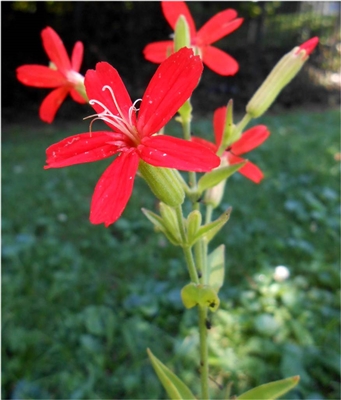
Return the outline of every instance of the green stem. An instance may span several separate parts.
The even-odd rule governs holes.
[[[182,121],[183,133],[185,139],[187,140],[191,140],[191,123],[190,118],[189,118],[184,121]],[[197,183],[196,182],[196,173],[194,172],[189,172],[189,185],[191,188],[195,188]]]
[[[241,121],[237,124],[236,128],[235,128],[237,133],[239,133],[243,131],[243,130],[248,124],[252,119],[252,118],[248,113],[246,114],[245,114]]]
[[[199,281],[199,280],[195,264],[191,248],[187,246],[186,245],[183,249],[186,261],[191,281],[197,284],[201,283]]]
[[[199,306],[198,308],[199,314],[199,324],[200,346],[200,363],[201,369],[200,367],[201,377],[201,400],[209,400],[210,396],[209,395],[209,388],[208,384],[209,380],[208,355],[207,336],[206,320],[207,316],[207,308]]]

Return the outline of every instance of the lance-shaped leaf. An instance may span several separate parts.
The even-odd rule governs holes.
[[[214,237],[225,224],[229,219],[232,210],[231,206],[227,211],[222,214],[219,218],[212,222],[208,224],[206,224],[199,228],[199,229],[193,240],[193,243],[202,238],[203,238],[208,242]]]
[[[170,370],[159,360],[154,356],[150,349],[147,349],[147,352],[152,364],[155,371],[158,377],[170,398],[170,399],[175,400],[175,399],[184,400],[186,399],[191,400],[191,399],[195,400],[195,397],[187,386]]]
[[[161,231],[173,245],[177,246],[180,243],[176,240],[178,239],[172,235],[168,230],[162,218],[158,215],[149,210],[142,208],[142,211],[147,218],[152,222],[156,231]]]
[[[276,399],[289,391],[297,385],[299,381],[300,377],[298,376],[294,376],[285,379],[272,382],[261,385],[246,392],[241,395],[236,399],[240,400],[272,400]]]
[[[225,180],[247,163],[247,159],[245,161],[238,163],[226,166],[221,168],[219,167],[205,174],[199,179],[198,184],[198,190],[200,194],[207,189],[215,186],[221,182]]]
[[[208,258],[207,279],[208,285],[216,290],[217,294],[222,286],[224,281],[225,263],[225,246],[223,245],[218,246],[213,252],[209,254]]]

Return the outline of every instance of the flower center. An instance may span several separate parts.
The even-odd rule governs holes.
[[[89,104],[92,105],[96,104],[103,108],[103,110],[101,113],[93,114],[85,118],[97,117],[91,121],[91,126],[94,121],[99,119],[104,121],[111,125],[120,132],[124,134],[132,140],[136,144],[138,144],[140,140],[138,133],[135,126],[136,113],[139,109],[135,106],[137,102],[141,101],[143,99],[137,99],[129,109],[128,116],[124,114],[119,106],[115,96],[113,90],[110,86],[106,85],[102,87],[102,91],[107,90],[110,92],[112,98],[114,103],[117,110],[118,115],[114,114],[101,102],[95,99],[89,100]]]

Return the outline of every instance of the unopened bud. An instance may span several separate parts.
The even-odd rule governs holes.
[[[316,46],[319,38],[315,37],[302,44],[301,46],[297,47],[283,57],[276,65],[263,83],[246,106],[246,111],[252,118],[256,118],[262,115],[272,104],[280,92],[297,74],[307,60],[309,56]]]
[[[190,33],[188,24],[186,18],[182,15],[181,14],[176,23],[175,30],[174,43],[175,51],[177,51],[184,47],[190,47]]]

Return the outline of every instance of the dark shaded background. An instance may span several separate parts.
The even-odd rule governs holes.
[[[52,26],[62,38],[70,55],[74,42],[81,39],[86,47],[81,71],[83,75],[88,68],[94,68],[97,61],[108,61],[119,71],[133,99],[140,97],[157,66],[145,60],[142,53],[144,47],[150,42],[167,39],[172,32],[162,14],[159,2],[20,2],[2,2],[2,84],[3,90],[2,103],[4,120],[9,122],[18,119],[18,109],[23,120],[37,115],[39,105],[48,91],[24,86],[16,81],[15,70],[20,65],[33,63],[46,65],[48,60],[41,43],[40,32],[46,26]],[[217,46],[235,57],[240,62],[240,72],[234,77],[221,77],[206,68],[200,85],[193,97],[193,105],[203,113],[210,113],[219,106],[226,104],[230,98],[234,98],[236,110],[241,110],[274,65],[283,54],[314,35],[321,36],[321,43],[309,61],[309,68],[313,68],[313,74],[306,69],[281,95],[275,107],[291,108],[303,104],[319,104],[323,106],[339,103],[339,86],[322,79],[327,71],[336,73],[339,68],[339,26],[340,2],[325,2],[330,7],[317,10],[307,2],[188,2],[198,29],[214,14],[227,8],[235,8],[240,16],[246,19],[240,29],[218,42]],[[58,118],[72,119],[85,113],[83,107],[69,100],[58,112]],[[288,15],[293,27],[283,27],[274,19],[282,15]],[[315,13],[305,21],[301,19],[311,10]]]

